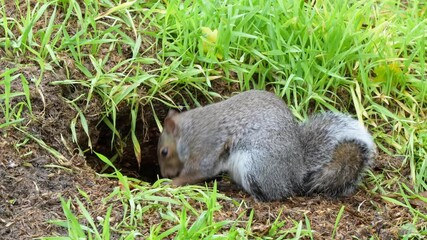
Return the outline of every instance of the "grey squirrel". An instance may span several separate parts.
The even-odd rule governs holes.
[[[363,171],[372,164],[376,151],[376,147],[369,132],[356,120],[344,114],[328,112],[316,115],[301,124],[297,121],[283,100],[268,91],[250,90],[236,95],[226,100],[180,113],[171,109],[164,121],[164,128],[159,140],[157,153],[162,177],[172,178],[173,185],[194,184],[214,177],[223,172],[228,172],[233,180],[258,200],[263,201],[279,200],[296,195],[304,195],[321,194],[333,197],[347,196],[354,192],[362,176]]]

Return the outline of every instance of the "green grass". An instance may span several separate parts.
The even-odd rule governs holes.
[[[174,237],[178,239],[246,239],[253,236],[250,225],[252,223],[253,211],[248,222],[239,219],[247,212],[243,210],[237,219],[217,220],[217,212],[221,211],[222,205],[219,200],[228,201],[238,205],[235,201],[217,192],[215,183],[213,189],[197,186],[187,186],[179,188],[174,188],[164,180],[159,180],[152,185],[128,178],[116,170],[114,174],[105,175],[119,180],[119,185],[103,200],[103,204],[110,204],[104,216],[94,219],[89,212],[88,207],[94,206],[86,192],[80,191],[82,201],[77,198],[73,199],[73,204],[77,204],[79,210],[77,214],[71,207],[71,200],[60,199],[67,220],[52,220],[51,223],[66,228],[68,232],[68,237],[45,237],[41,239],[108,239],[112,238],[118,239],[116,235],[121,239],[132,239],[143,236],[147,239],[162,239]],[[280,213],[266,236],[272,239],[293,235],[297,237],[310,236],[311,232],[310,228],[305,228],[301,221],[292,223],[294,227],[285,230],[280,229],[285,225],[285,221],[279,219]],[[113,205],[117,208],[115,202],[119,202],[118,206],[123,213],[123,217],[112,226],[110,224]],[[110,166],[114,167],[110,161],[98,153],[99,158]],[[145,216],[153,216],[153,214],[158,215],[155,223]]]
[[[181,99],[189,105],[198,105],[201,96],[211,100],[219,95],[210,88],[215,81],[224,81],[228,84],[237,84],[242,91],[253,88],[273,90],[288,103],[298,119],[305,119],[311,111],[331,110],[348,111],[354,114],[371,130],[381,151],[404,159],[398,168],[369,176],[370,192],[381,195],[388,201],[408,208],[414,217],[414,234],[426,235],[426,227],[419,224],[427,219],[425,213],[413,208],[408,199],[427,200],[420,194],[426,191],[427,161],[427,71],[426,67],[427,5],[424,1],[375,0],[353,1],[321,0],[313,4],[300,0],[275,1],[261,0],[221,1],[136,1],[124,2],[116,0],[86,1],[41,1],[34,5],[19,5],[19,1],[14,1],[18,14],[13,18],[9,16],[5,7],[6,0],[1,0],[0,15],[0,48],[5,53],[1,60],[40,67],[39,78],[28,79],[15,68],[0,70],[0,129],[23,128],[33,112],[29,86],[33,86],[44,99],[39,89],[45,72],[61,68],[65,70],[67,79],[59,79],[51,84],[79,86],[86,89],[77,99],[69,99],[70,106],[78,113],[70,124],[73,140],[77,142],[76,127],[80,125],[89,137],[92,130],[88,128],[85,112],[95,96],[103,101],[102,121],[114,133],[111,142],[120,156],[120,146],[127,136],[131,138],[137,160],[142,154],[135,131],[139,111],[142,106],[150,106],[156,115],[153,101],[159,101],[170,107],[177,107],[173,99]],[[146,210],[156,206],[165,211],[165,219],[173,219],[176,226],[163,233],[160,225],[150,227],[150,237],[154,238],[168,235],[216,237],[227,222],[214,222],[212,212],[219,211],[215,193],[208,189],[176,190],[173,202],[143,206],[131,201],[150,188],[144,185],[139,189],[123,193],[117,190],[112,194],[127,206],[126,215],[120,226],[133,227],[138,221],[136,206]],[[90,235],[94,238],[102,238],[111,232],[131,238],[137,231],[131,230],[121,233],[109,225],[107,212],[100,232],[86,213],[80,212],[90,225],[82,225],[71,210],[69,200],[62,201],[67,220],[63,225],[77,227],[69,233],[70,237]],[[189,207],[181,197],[186,194],[207,204],[202,212],[189,208],[177,213],[166,209],[171,203]],[[117,110],[124,104],[130,106],[131,128],[130,133],[119,133],[117,123]],[[309,234],[303,228],[311,229],[308,221],[294,223],[293,234]],[[241,237],[250,235],[250,230],[237,227],[232,228],[235,234]],[[410,166],[409,182],[402,182],[401,169]],[[158,182],[151,191],[171,191]],[[196,218],[192,226],[188,221],[189,212]],[[217,34],[206,35],[206,29],[217,30]],[[160,119],[155,115],[160,130]],[[90,137],[87,146],[93,146]],[[399,197],[387,197],[392,193]],[[336,228],[341,218],[337,217]],[[43,20],[43,26],[36,24]]]
[[[32,109],[30,96],[30,92],[27,80],[21,75],[16,73],[17,69],[13,68],[11,69],[6,69],[0,73],[0,83],[2,87],[2,93],[0,93],[0,108],[2,113],[2,122],[0,122],[0,128],[4,128],[18,124],[24,121],[23,113],[26,109],[31,115]],[[16,83],[22,85],[22,90],[18,91],[14,91],[13,87]],[[18,99],[21,100],[17,102],[13,102],[13,99]]]

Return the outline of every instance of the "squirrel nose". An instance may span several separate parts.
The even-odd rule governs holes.
[[[179,175],[180,173],[180,169],[174,168],[166,168],[166,170],[165,168],[163,172],[162,170],[162,173],[163,177],[169,178],[173,178]]]

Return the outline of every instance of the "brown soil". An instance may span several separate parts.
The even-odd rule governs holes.
[[[117,184],[115,181],[95,175],[104,164],[91,155],[84,157],[78,154],[76,146],[72,142],[69,124],[76,114],[66,101],[71,95],[78,94],[79,89],[74,89],[74,93],[55,85],[46,84],[57,79],[65,79],[59,72],[55,74],[45,74],[41,90],[44,102],[39,91],[32,86],[33,118],[27,122],[25,130],[34,137],[44,141],[48,145],[59,151],[60,157],[55,157],[24,133],[13,128],[0,130],[0,147],[1,151],[0,162],[0,234],[5,239],[25,239],[56,234],[65,235],[67,230],[48,223],[49,220],[65,219],[61,206],[60,197],[67,199],[80,198],[87,206],[93,216],[104,216],[106,210],[101,200],[107,196]],[[304,215],[310,219],[315,238],[326,238],[331,236],[337,214],[342,206],[345,206],[344,213],[339,224],[337,238],[348,238],[352,236],[363,238],[374,235],[384,239],[396,238],[403,223],[411,222],[411,216],[407,209],[386,202],[377,195],[371,195],[363,188],[355,195],[344,199],[334,200],[317,197],[307,198],[295,197],[282,202],[262,203],[257,202],[224,179],[219,184],[219,191],[239,201],[245,199],[245,204],[240,209],[230,202],[222,201],[223,209],[218,213],[217,220],[236,219],[242,211],[255,210],[253,229],[255,235],[265,235],[280,212],[282,219],[288,219],[289,225],[282,228],[292,227],[292,219],[305,222]],[[123,156],[116,164],[127,175],[149,181],[155,181],[159,172],[156,162],[155,150],[158,134],[151,115],[146,111],[139,125],[148,127],[139,129],[143,156],[141,171],[136,171],[136,161],[131,147],[125,148]],[[97,114],[88,114],[88,119],[95,150],[106,155],[111,155],[109,132],[101,125],[96,126],[99,120]],[[399,164],[400,160],[381,155],[377,160],[375,172],[380,173],[387,169],[392,169],[391,164]],[[118,125],[122,125],[124,129],[129,128],[127,112],[126,106],[120,112]],[[100,103],[95,100],[86,111],[90,113],[100,112]],[[23,75],[37,74],[37,67],[30,67],[21,69]],[[87,193],[92,203],[90,204],[78,193],[79,189]],[[158,104],[160,117],[164,117],[167,109]],[[78,133],[81,144],[87,140],[81,129]],[[113,213],[120,220],[121,209],[118,205]],[[146,215],[152,225],[157,218],[155,212],[153,216]],[[12,63],[2,65],[2,69],[14,67]],[[19,84],[13,87],[20,90]],[[248,218],[249,212],[242,220]],[[148,129],[147,135],[143,130]],[[130,141],[127,146],[132,146]]]
[[[73,67],[72,60],[64,53],[57,53],[63,56],[64,68],[57,68],[52,71],[45,71],[40,85],[37,89],[33,82],[30,86],[33,115],[24,112],[25,121],[21,131],[14,128],[0,129],[0,235],[2,239],[28,239],[42,236],[63,235],[67,233],[65,228],[57,227],[47,221],[65,218],[61,205],[61,199],[80,199],[85,205],[93,216],[104,216],[107,208],[101,201],[117,186],[117,182],[95,174],[105,165],[92,155],[88,154],[82,157],[72,139],[70,123],[78,114],[66,101],[77,98],[84,90],[76,86],[68,86],[50,85],[53,81],[67,79],[67,74],[71,73],[77,79],[83,76]],[[411,222],[411,215],[407,209],[384,201],[379,195],[370,195],[364,187],[353,196],[344,199],[332,200],[320,197],[304,198],[292,198],[282,202],[262,203],[256,202],[248,195],[237,189],[226,180],[221,180],[219,191],[239,201],[246,200],[240,208],[230,202],[222,201],[223,209],[217,213],[217,220],[236,219],[242,211],[247,211],[242,220],[248,219],[250,210],[254,210],[254,220],[252,228],[255,235],[263,235],[267,233],[278,214],[290,224],[281,228],[291,227],[293,219],[305,223],[305,215],[309,218],[316,239],[331,237],[335,220],[341,207],[346,206],[337,233],[337,238],[348,238],[352,236],[363,238],[374,235],[382,239],[397,238],[402,224]],[[155,154],[158,132],[150,108],[142,108],[137,130],[142,150],[142,166],[138,172],[131,141],[124,139],[123,156],[115,163],[124,174],[151,182],[155,181],[159,172]],[[110,145],[111,133],[105,125],[99,123],[102,104],[95,96],[87,107],[84,100],[75,103],[83,108],[87,119],[94,150],[110,157],[115,154]],[[39,66],[24,59],[14,59],[0,62],[0,73],[5,69],[17,67],[27,79],[36,79],[41,75]],[[382,155],[378,159],[374,172],[378,174],[388,169],[393,169],[391,165],[400,164],[401,160]],[[117,124],[124,133],[130,129],[129,110],[126,106],[120,106]],[[235,86],[231,86],[215,83],[214,90],[226,95],[235,90]],[[87,136],[79,125],[77,131],[78,144],[84,149],[87,144]],[[159,103],[155,103],[155,108],[161,119],[166,115],[167,109]],[[118,204],[114,209],[112,215],[113,219],[120,219],[123,211]],[[55,156],[34,139],[39,139],[58,152]],[[150,224],[155,224],[157,213],[143,217],[150,219]],[[13,90],[21,90],[22,86],[14,81]],[[111,58],[121,62],[124,56],[118,55]],[[14,5],[8,5],[10,15],[14,14]],[[88,194],[90,202],[78,192],[83,191]],[[58,11],[58,22],[65,16]],[[0,124],[4,119],[3,113],[0,112]],[[0,58],[6,53],[0,48]],[[11,29],[18,35],[17,29]]]

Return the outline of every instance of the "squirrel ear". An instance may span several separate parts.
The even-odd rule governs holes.
[[[178,112],[176,110],[170,109],[168,112],[166,119],[168,118],[172,118],[174,116],[178,114]]]
[[[178,114],[178,112],[174,110],[169,110],[167,117],[165,118],[164,125],[164,131],[168,132],[166,133],[171,133],[176,136],[178,127],[173,117],[174,116]]]

